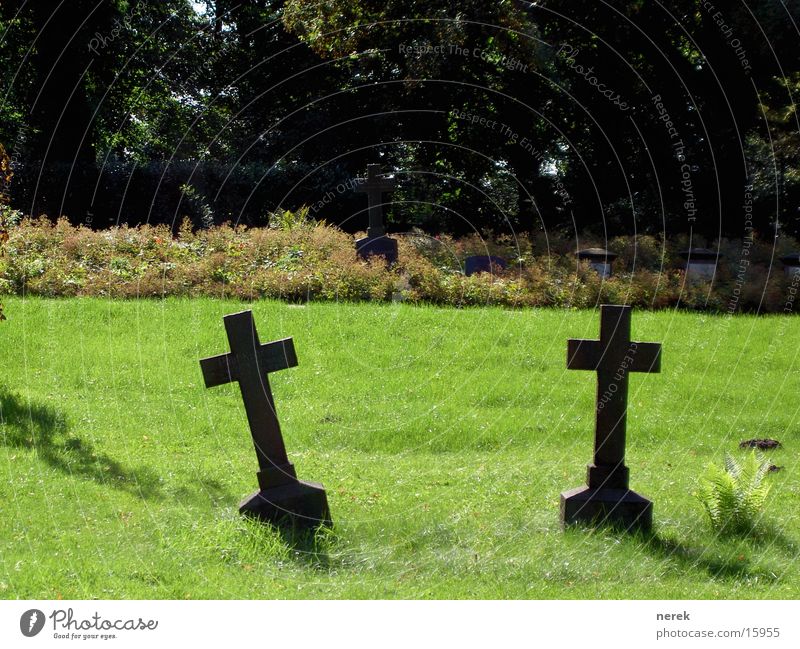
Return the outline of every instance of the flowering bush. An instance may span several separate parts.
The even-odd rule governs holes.
[[[651,236],[619,237],[604,243],[618,255],[612,277],[602,278],[588,264],[574,259],[575,238],[542,233],[518,238],[498,237],[487,240],[474,235],[457,240],[447,235],[432,236],[419,232],[398,236],[399,262],[390,268],[381,257],[364,261],[356,255],[353,237],[337,228],[308,220],[305,213],[281,213],[271,220],[271,227],[250,229],[225,225],[195,231],[186,223],[175,233],[166,225],[114,228],[96,231],[45,218],[23,220],[9,226],[4,256],[0,258],[0,292],[48,296],[88,296],[133,297],[202,295],[248,299],[271,298],[287,300],[391,300],[400,296],[408,302],[461,306],[544,307],[587,308],[600,303],[619,303],[654,309],[680,307],[733,313],[741,311],[785,311],[791,288],[781,268],[769,268],[770,260],[795,248],[798,243],[782,239],[774,252],[772,245],[754,240],[744,249],[741,243],[724,240],[718,244],[723,253],[713,282],[686,282],[681,260],[676,253],[688,243],[680,239],[666,244]],[[492,254],[508,261],[507,268],[466,277],[463,272],[465,258],[474,254]],[[581,246],[603,245],[603,241],[580,237]]]
[[[0,258],[4,257],[4,249],[9,237],[8,230],[10,226],[15,220],[15,213],[9,206],[9,187],[13,176],[12,161],[6,150],[4,145],[0,142]],[[6,320],[3,310],[3,305],[0,301],[0,321]]]

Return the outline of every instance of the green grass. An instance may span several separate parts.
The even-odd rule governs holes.
[[[582,484],[592,445],[595,376],[565,369],[567,337],[597,337],[598,312],[462,310],[376,305],[256,303],[253,307],[262,341],[293,335],[300,366],[270,376],[290,456],[302,477],[325,484],[336,527],[313,538],[297,538],[239,519],[235,505],[255,488],[256,463],[237,386],[204,389],[198,358],[228,351],[221,316],[244,307],[239,303],[203,299],[119,302],[96,299],[8,299],[8,321],[0,325],[0,473],[0,598],[797,598],[800,594],[800,483],[795,451],[800,443],[800,320],[792,317],[722,317],[688,314],[634,312],[633,337],[664,343],[662,374],[631,376],[628,456],[633,488],[654,500],[655,534],[632,536],[606,529],[559,529],[558,493]],[[692,493],[706,463],[738,451],[740,439],[775,436],[785,447],[768,456],[784,469],[767,477],[773,486],[759,533],[748,538],[717,538]]]

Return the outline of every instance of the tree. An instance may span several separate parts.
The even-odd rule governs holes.
[[[537,30],[528,13],[513,4],[479,0],[455,5],[441,0],[424,4],[399,2],[348,2],[306,3],[289,0],[283,17],[288,27],[316,52],[345,66],[350,79],[339,112],[355,120],[349,128],[351,150],[360,150],[360,154],[349,156],[360,170],[380,155],[388,165],[407,172],[399,195],[406,221],[441,230],[468,231],[476,227],[502,229],[531,226],[516,213],[517,194],[528,194],[524,186],[536,161],[518,151],[513,134],[538,140],[535,113],[515,99],[513,88],[518,76],[533,73],[539,66],[540,48],[535,36]],[[512,199],[498,202],[488,195],[487,187],[505,185],[511,180]],[[484,121],[482,127],[471,124],[473,118]],[[514,130],[505,127],[517,120]],[[554,149],[550,142],[544,152]]]
[[[330,58],[352,53],[352,77],[387,86],[399,81],[406,93],[385,91],[381,103],[386,110],[404,110],[413,107],[438,111],[423,119],[395,119],[395,140],[458,142],[469,150],[414,146],[412,166],[439,170],[461,181],[458,191],[439,191],[453,199],[452,209],[476,211],[475,195],[467,189],[476,184],[503,185],[500,170],[505,171],[536,200],[518,224],[576,225],[603,231],[692,231],[706,237],[742,233],[741,201],[753,174],[744,155],[744,137],[760,127],[760,92],[781,93],[780,71],[797,70],[796,37],[788,17],[798,14],[798,2],[777,3],[767,0],[712,10],[701,0],[680,0],[666,5],[635,0],[577,0],[541,3],[446,2],[418,3],[373,1],[310,3],[292,0],[286,3],[285,23],[317,52]],[[441,117],[454,109],[503,122],[516,137],[505,137],[484,123]],[[501,60],[518,59],[526,68],[485,65],[486,60]],[[764,228],[771,207],[759,204],[755,222]],[[782,106],[791,103],[784,87]]]
[[[371,161],[398,173],[401,183],[388,214],[399,229],[417,224],[430,231],[592,229],[599,234],[640,232],[691,233],[702,239],[741,234],[746,221],[762,231],[777,224],[800,233],[797,134],[800,130],[794,106],[800,68],[792,19],[800,19],[800,0],[729,3],[720,11],[701,0],[676,0],[669,4],[629,0],[413,2],[365,0],[208,0],[204,14],[189,0],[148,2],[79,0],[74,2],[9,0],[0,5],[0,63],[7,72],[0,104],[0,136],[15,161],[14,205],[32,213],[67,214],[75,221],[100,226],[121,221],[177,221],[182,216],[263,224],[269,211],[311,206],[311,214],[351,229],[364,228],[363,199],[347,189]],[[756,200],[747,221],[741,205],[751,186]]]

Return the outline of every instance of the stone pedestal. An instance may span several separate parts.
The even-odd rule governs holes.
[[[366,259],[374,255],[381,256],[385,258],[389,264],[393,264],[397,262],[398,256],[398,244],[396,240],[386,236],[372,237],[369,236],[356,240],[356,249],[357,253],[361,258]]]
[[[289,523],[293,526],[310,528],[332,524],[325,490],[321,484],[299,480],[257,491],[240,503],[239,508],[240,514],[273,524],[282,524]]]
[[[689,262],[686,267],[686,281],[689,282],[701,283],[713,280],[716,272],[717,267],[715,263],[695,262]]]
[[[609,523],[622,525],[626,528],[639,529],[647,532],[652,526],[652,502],[631,490],[602,488],[579,487],[562,493],[560,503],[561,521],[564,526],[581,522],[594,523]]]

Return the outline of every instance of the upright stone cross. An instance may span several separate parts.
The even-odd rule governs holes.
[[[368,207],[369,223],[367,233],[367,237],[357,240],[356,247],[359,256],[366,258],[372,255],[380,255],[385,257],[389,263],[397,262],[397,242],[393,239],[386,237],[386,231],[383,219],[383,193],[393,191],[396,187],[396,180],[380,175],[380,164],[368,164],[367,177],[356,179],[354,188],[357,193],[366,193],[368,200]]]
[[[298,366],[292,338],[260,344],[251,310],[224,316],[224,322],[231,349],[230,353],[203,359],[200,362],[207,388],[235,382],[239,384],[259,465],[258,479],[260,490],[240,503],[240,513],[276,523],[286,520],[305,526],[328,523],[330,519],[326,496],[322,485],[298,480],[294,467],[289,461],[282,436],[268,379],[268,373]]]
[[[380,175],[381,166],[377,164],[369,164],[367,168],[367,178],[356,179],[355,186],[355,192],[367,194],[368,202],[369,225],[367,233],[367,238],[376,238],[385,236],[386,232],[383,220],[382,193],[393,191],[396,187],[396,182],[393,178],[389,178]]]
[[[567,350],[567,369],[597,371],[597,395],[595,416],[594,462],[588,466],[587,486],[561,493],[561,519],[563,524],[608,519],[625,525],[649,529],[652,523],[652,502],[629,490],[629,472],[624,463],[629,372],[660,372],[661,344],[631,341],[631,306],[601,305],[600,340],[569,340]]]

